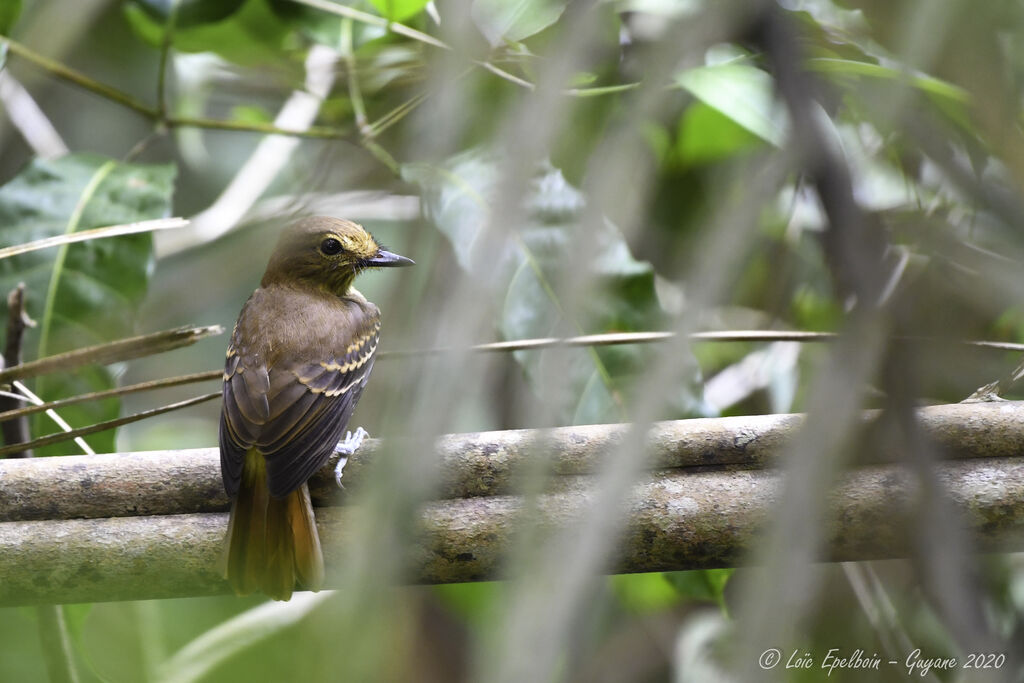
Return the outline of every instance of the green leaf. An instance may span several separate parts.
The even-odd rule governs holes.
[[[724,593],[726,585],[734,570],[730,569],[713,569],[709,570],[700,570],[667,572],[662,575],[672,585],[681,596],[692,599],[710,600],[719,604],[722,609],[726,608]]]
[[[267,602],[246,611],[202,633],[160,664],[153,680],[163,683],[199,681],[245,649],[263,645],[270,639],[294,627],[305,619],[332,597],[330,591],[319,593],[304,592],[295,594],[288,602]]]
[[[0,4],[0,34],[9,35],[19,15],[22,8],[22,0],[3,0]],[[3,62],[2,55],[0,55],[0,67]]]
[[[223,20],[241,8],[246,0],[129,0],[131,4],[139,8],[158,23],[167,24],[173,13],[175,28],[186,28],[202,24],[218,22]]]
[[[376,8],[381,15],[392,21],[403,21],[420,13],[428,4],[429,0],[370,0],[372,5]]]
[[[39,324],[25,338],[25,357],[48,355],[133,334],[135,311],[145,294],[153,266],[152,237],[148,233],[86,242],[27,253],[0,261],[0,292],[6,293],[20,281],[25,281],[28,312]],[[175,169],[173,165],[134,165],[87,154],[76,154],[49,161],[37,160],[0,189],[0,246],[19,244],[41,238],[103,226],[163,217],[169,214]],[[56,375],[40,378],[35,389],[46,400],[113,387],[113,375],[108,368],[93,367],[68,375]],[[119,401],[111,400],[67,407],[59,413],[75,428],[118,416]],[[87,439],[98,450],[113,451],[114,434],[105,432]],[[38,436],[56,430],[45,415],[33,421],[33,433]],[[71,446],[57,446],[41,451],[41,455],[71,452]]]
[[[496,45],[504,41],[517,42],[536,34],[555,23],[563,13],[567,3],[561,0],[473,0],[470,11],[474,22],[491,44]]]
[[[290,31],[290,25],[273,12],[268,0],[246,0],[237,10],[216,21],[207,21],[176,27],[173,33],[173,46],[177,51],[190,53],[213,52],[230,61],[240,65],[257,66],[283,60],[286,55],[285,48]],[[125,4],[124,9],[125,17],[135,32],[144,40],[155,47],[162,45],[167,22],[136,4]]]
[[[628,611],[639,614],[660,611],[680,602],[680,594],[664,573],[644,573],[640,574],[631,574],[613,575],[609,577],[613,589],[619,601]]]
[[[579,222],[587,201],[582,193],[567,182],[560,171],[545,163],[534,173],[524,200],[525,220],[519,225],[504,224],[493,234],[487,232],[499,188],[499,166],[496,154],[477,149],[454,157],[441,166],[416,164],[403,167],[404,178],[420,186],[428,216],[449,240],[460,266],[501,298],[496,326],[505,339],[572,336],[577,334],[658,329],[664,324],[655,293],[652,266],[636,260],[618,229],[606,220],[584,231]],[[634,345],[611,348],[562,348],[516,352],[514,356],[537,391],[562,422],[591,423],[627,420],[630,393],[639,389],[637,380],[648,370],[651,349]],[[587,273],[593,288],[579,309],[567,314],[557,286]],[[673,401],[669,414],[679,416],[694,414],[693,385],[681,389],[681,400]],[[480,250],[487,243],[488,257]]]
[[[751,66],[731,63],[693,68],[676,76],[677,83],[706,105],[716,110],[743,128],[773,145],[779,146],[783,144],[788,126],[788,120],[784,110],[774,98],[772,79],[766,72]]]
[[[698,101],[687,108],[680,120],[676,149],[679,159],[686,165],[695,165],[717,161],[728,158],[761,145],[761,139],[716,109]]]
[[[970,94],[960,87],[931,76],[915,74],[873,63],[854,60],[830,58],[815,58],[807,61],[809,66],[820,73],[854,75],[901,82],[908,82],[920,90],[958,104],[969,104],[971,100]]]
[[[965,90],[955,85],[931,76],[885,66],[870,62],[849,59],[827,58],[816,58],[808,60],[808,67],[835,80],[845,77],[861,77],[898,83],[905,83],[928,95],[943,112],[963,128],[971,131],[971,124],[968,109],[972,102],[970,94]]]

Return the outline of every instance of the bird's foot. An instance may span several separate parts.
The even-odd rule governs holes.
[[[339,488],[345,489],[341,482],[343,470],[347,463],[350,456],[354,454],[368,434],[362,427],[358,427],[354,432],[347,432],[345,438],[336,445],[335,452],[339,454],[339,459],[334,472],[336,482]]]

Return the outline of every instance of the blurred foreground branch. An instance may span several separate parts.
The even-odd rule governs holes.
[[[221,490],[216,449],[3,461],[0,465],[0,605],[173,597],[227,592],[216,570],[226,519],[226,498]],[[546,529],[575,524],[596,490],[591,473],[626,440],[627,425],[586,426],[444,436],[434,444],[444,471],[438,499],[420,510],[418,539],[407,548],[410,582],[454,582],[500,577],[503,555],[524,514],[539,514]],[[779,455],[804,422],[800,415],[782,415],[678,421],[656,424],[646,440],[651,471],[636,485],[626,511],[630,523],[619,547],[616,571],[633,572],[732,566],[741,563],[777,499],[782,476],[763,467]],[[1005,402],[938,406],[918,411],[922,427],[936,448],[957,459],[937,465],[937,475],[977,535],[980,550],[1024,550],[1024,457],[1024,404]],[[912,546],[905,521],[915,505],[914,476],[900,465],[870,465],[848,472],[830,496],[825,560],[857,560],[906,556]],[[360,518],[360,506],[325,507],[342,501],[343,495],[330,489],[330,465],[312,481],[328,562],[337,565]],[[550,488],[528,511],[514,491],[518,473],[534,458],[546,458],[555,474]],[[370,442],[353,457],[345,474],[346,486],[355,491],[382,448],[424,449],[425,443],[396,441]],[[871,461],[887,455],[869,453]]]

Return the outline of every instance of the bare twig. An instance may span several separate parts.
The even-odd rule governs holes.
[[[224,373],[220,370],[215,370],[144,382],[97,392],[93,392],[30,406],[7,410],[0,413],[0,423],[16,418],[80,403],[105,399],[141,392],[199,382],[220,379]]]
[[[399,357],[464,352],[503,352],[560,347],[583,347],[666,342],[676,338],[676,333],[667,331],[631,332],[595,334],[561,338],[554,337],[510,340],[486,343],[460,348],[440,348],[413,350],[396,350],[379,352],[379,357]],[[760,330],[726,330],[698,332],[686,335],[691,342],[789,342],[810,343],[833,342],[838,334],[830,332]],[[955,340],[909,336],[899,336],[896,340],[945,344],[957,344],[1001,351],[1024,351],[1024,344],[981,340]]]
[[[40,55],[26,46],[6,36],[0,36],[0,45],[6,45],[11,52],[60,79],[78,86],[130,109],[161,125],[168,127],[189,127],[244,132],[251,132],[320,139],[345,139],[350,135],[347,131],[322,127],[314,127],[304,130],[281,128],[272,125],[255,122],[230,121],[201,118],[164,116],[159,108],[149,106],[123,91],[89,77],[56,61]]]
[[[143,411],[127,416],[98,423],[89,426],[38,438],[23,444],[15,446],[7,446],[0,448],[0,457],[4,457],[10,452],[20,446],[35,448],[55,444],[96,433],[108,430],[168,412],[192,406],[221,396],[221,392],[214,392],[149,410]]]
[[[16,380],[12,383],[18,391],[30,401],[37,405],[41,405],[44,403],[41,398],[34,393],[26,386],[21,382]],[[72,428],[61,416],[51,409],[46,409],[45,411],[48,417],[61,429],[65,432],[71,432]],[[86,455],[93,455],[96,453],[82,437],[74,437],[74,440]]]
[[[8,383],[16,379],[23,379],[62,370],[67,370],[89,364],[107,364],[160,353],[192,344],[208,336],[223,333],[223,327],[215,325],[199,327],[182,327],[79,349],[39,359],[0,371],[0,383]]]
[[[20,284],[9,293],[7,298],[8,312],[5,344],[3,358],[3,366],[20,365],[22,357],[22,341],[25,328],[36,325],[25,312],[24,295],[25,287],[24,282]],[[28,420],[21,419],[6,423],[1,426],[4,445],[19,444],[29,441]],[[0,398],[0,410],[17,409],[20,402],[5,396]],[[17,458],[33,457],[30,450],[11,453],[8,457]]]
[[[0,259],[6,258],[37,250],[96,239],[185,227],[190,221],[182,218],[164,218],[114,226],[103,227],[62,234],[0,249]]]
[[[158,118],[158,112],[130,95],[118,89],[93,79],[56,61],[39,54],[22,44],[6,36],[0,36],[0,44],[6,45],[11,53],[50,73],[51,75],[95,93],[153,119]]]

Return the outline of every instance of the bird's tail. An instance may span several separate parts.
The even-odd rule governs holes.
[[[267,487],[265,459],[256,449],[250,449],[246,456],[238,493],[232,504],[228,531],[222,563],[223,573],[237,594],[244,595],[258,590],[277,600],[289,600],[297,579],[303,588],[316,591],[322,587],[324,571],[322,553],[308,489],[305,484],[283,498],[272,497]]]

